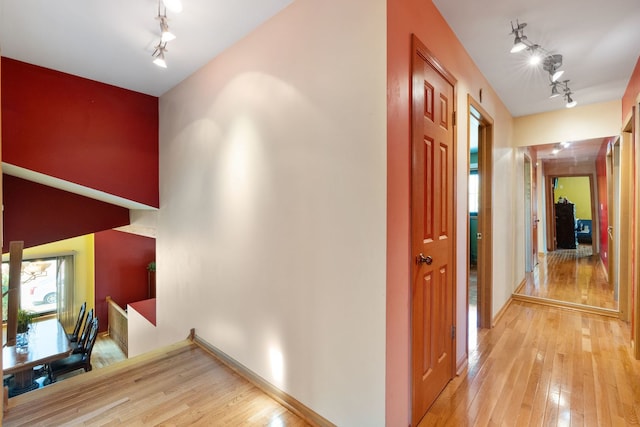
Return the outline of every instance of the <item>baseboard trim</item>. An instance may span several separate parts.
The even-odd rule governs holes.
[[[456,368],[456,376],[459,376],[464,373],[468,366],[468,356],[469,355],[465,354],[461,361],[458,362]]]
[[[492,322],[492,327],[496,327],[495,326],[504,315],[509,307],[513,300],[512,296],[503,306],[493,319]]]
[[[516,294],[520,294],[522,291],[526,283],[526,278],[524,278],[518,286],[513,293]]]
[[[554,307],[578,311],[593,314],[616,318],[619,318],[619,312],[616,310],[584,305],[556,300],[519,294],[512,294],[512,300],[520,301],[539,304]]]
[[[222,363],[257,387],[272,398],[313,426],[322,427],[336,427],[335,425],[287,393],[274,386],[263,378],[199,336],[192,330],[189,337],[196,344],[208,352]]]

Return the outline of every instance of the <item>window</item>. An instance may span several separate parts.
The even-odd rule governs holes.
[[[66,312],[73,309],[73,255],[63,255],[27,260],[23,260],[21,268],[20,301],[20,308],[42,315],[56,313],[60,316]],[[2,290],[3,294],[8,290],[9,270],[9,262],[2,262]],[[3,322],[7,321],[8,296],[3,296]]]
[[[471,171],[468,182],[469,210],[470,213],[478,213],[479,203],[479,176],[477,171]]]

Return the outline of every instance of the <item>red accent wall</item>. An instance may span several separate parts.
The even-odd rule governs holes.
[[[411,36],[414,32],[418,37],[437,58],[446,67],[459,79],[461,75],[455,75],[455,70],[465,68],[475,81],[465,82],[471,86],[486,82],[440,13],[430,0],[387,0],[387,246],[386,381],[386,426],[407,426],[411,419],[410,317],[410,175],[411,167],[410,144],[410,97],[411,61],[412,55]]]
[[[149,262],[155,261],[155,239],[147,237],[111,230],[95,233],[95,311],[100,320],[100,330],[104,331],[107,327],[107,304],[105,300],[108,295],[123,308],[130,303],[148,299],[147,272],[146,268]]]
[[[627,115],[630,114],[638,96],[640,93],[640,57],[639,55],[636,65],[622,99],[622,118],[626,119]]]
[[[124,208],[12,176],[3,175],[3,187],[4,227],[3,253],[8,251],[9,242],[16,240],[23,240],[26,247],[30,247],[130,224],[129,210]]]
[[[3,57],[1,81],[2,89],[2,161],[154,207],[159,207],[158,98]]]
[[[156,298],[152,298],[146,300],[138,301],[133,303],[129,303],[130,308],[135,310],[142,316],[151,322],[156,327]]]
[[[606,170],[606,157],[609,140],[605,139],[598,153],[596,160],[597,189],[599,206],[597,206],[597,210],[600,234],[600,257],[604,266],[608,271],[608,245],[609,241],[608,234],[608,192]]]

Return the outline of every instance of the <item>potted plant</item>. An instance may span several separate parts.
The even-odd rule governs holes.
[[[23,309],[19,309],[17,316],[17,333],[24,333],[28,332],[29,327],[36,316],[36,312],[28,311]]]
[[[33,320],[36,316],[36,313],[22,309],[19,309],[17,315],[17,323],[16,346],[16,353],[28,353],[28,334],[29,328]]]
[[[156,284],[156,261],[152,261],[147,264],[148,278],[148,289],[147,298],[155,298]]]

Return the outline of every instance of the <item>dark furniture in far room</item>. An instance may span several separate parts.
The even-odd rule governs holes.
[[[556,228],[556,239],[557,249],[576,249],[577,245],[576,230],[575,205],[571,203],[556,203],[555,206]]]
[[[578,219],[577,222],[576,232],[578,243],[588,244],[592,244],[592,220],[582,219]]]

